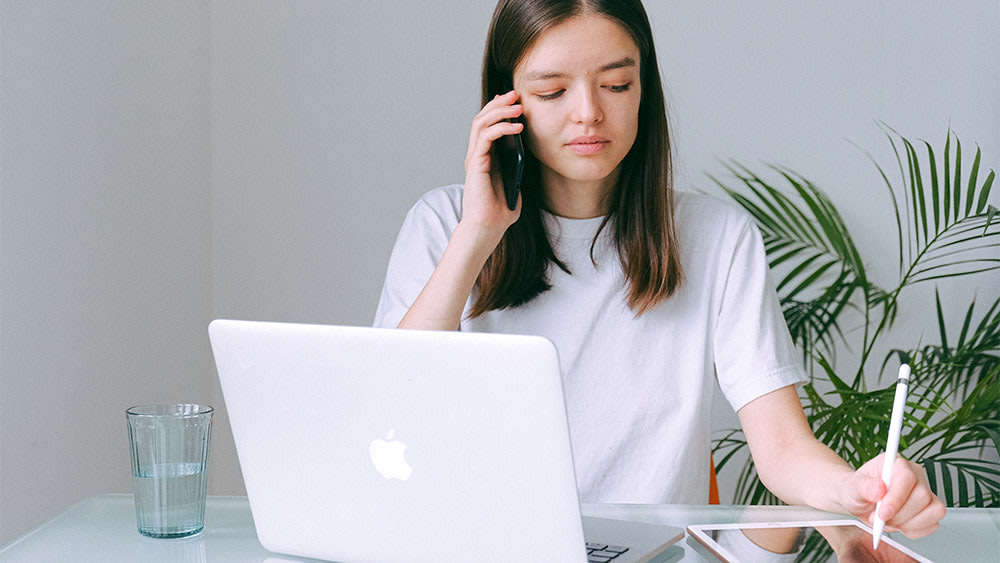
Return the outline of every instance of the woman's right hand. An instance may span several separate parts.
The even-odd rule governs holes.
[[[430,278],[399,324],[399,328],[446,330],[459,330],[465,304],[472,291],[480,272],[506,231],[519,217],[521,206],[520,201],[513,212],[507,206],[500,173],[492,165],[492,145],[503,135],[521,133],[523,124],[506,121],[521,115],[523,108],[516,104],[517,92],[511,92],[496,97],[484,106],[473,121],[466,161],[466,179],[463,193],[462,216]]]
[[[505,135],[521,133],[524,126],[520,123],[508,121],[521,115],[524,107],[516,103],[518,97],[516,90],[497,96],[485,105],[473,120],[465,166],[466,173],[463,197],[462,222],[465,226],[484,230],[493,234],[499,239],[509,226],[516,221],[520,213],[520,198],[516,209],[512,211],[507,207],[499,166],[493,166],[494,151],[492,151],[493,143]]]

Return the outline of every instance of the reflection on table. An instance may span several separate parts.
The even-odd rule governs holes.
[[[200,563],[207,562],[288,562],[309,560],[274,554],[261,547],[256,538],[248,502],[245,497],[208,497],[205,531],[193,537],[174,540],[160,540],[144,537],[137,532],[132,494],[108,494],[89,498],[18,539],[0,548],[0,559],[5,563],[33,563],[49,561],[144,562]],[[918,553],[934,561],[961,561],[965,563],[996,563],[1000,547],[1000,509],[950,508],[938,531],[929,537],[914,541],[894,533],[891,537]],[[693,524],[739,522],[785,522],[824,519],[843,519],[843,516],[800,507],[736,506],[619,505],[583,505],[585,515],[667,524],[683,527]],[[716,561],[715,557],[688,536],[665,554],[665,561]]]

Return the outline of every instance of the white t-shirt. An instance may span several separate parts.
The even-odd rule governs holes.
[[[676,193],[676,217],[685,281],[676,295],[637,318],[627,304],[625,280],[609,226],[604,227],[591,258],[591,244],[601,219],[571,220],[545,214],[546,227],[556,253],[572,272],[570,276],[554,265],[547,271],[552,288],[524,305],[464,320],[460,329],[470,331],[540,335],[549,338],[557,348],[561,363],[578,484],[582,502],[706,504],[708,499],[712,393],[715,374],[726,397],[735,410],[765,393],[805,380],[800,360],[791,342],[768,269],[760,233],[747,214],[733,204],[702,195]],[[460,218],[462,186],[448,186],[427,192],[408,213],[392,253],[374,325],[395,327],[428,281]]]

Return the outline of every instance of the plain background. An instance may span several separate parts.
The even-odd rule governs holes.
[[[219,406],[211,458],[210,494],[243,493],[205,328],[215,316],[362,325],[371,323],[389,253],[404,213],[420,194],[438,185],[460,182],[470,120],[479,108],[479,65],[493,0],[430,1],[254,0],[0,0],[2,107],[0,158],[0,544],[10,540],[90,495],[131,490],[123,410],[136,403],[186,400]],[[726,175],[719,162],[733,158],[762,171],[764,162],[788,165],[826,190],[841,208],[867,260],[886,283],[895,278],[894,239],[887,193],[864,150],[892,171],[895,165],[880,122],[940,147],[950,126],[970,151],[978,143],[989,168],[1000,169],[1000,8],[995,0],[899,0],[803,1],[647,0],[672,118],[680,189],[712,189],[705,174]],[[992,302],[1000,292],[1000,277],[995,273],[940,287],[946,303]],[[925,336],[933,287],[914,290],[902,312],[903,346]],[[719,426],[731,425],[734,415],[719,407]]]

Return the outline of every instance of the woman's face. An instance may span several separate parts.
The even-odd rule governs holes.
[[[639,49],[626,30],[615,22],[602,16],[590,15],[572,18],[544,32],[526,53],[514,71],[514,84],[523,105],[528,145],[541,164],[543,185],[549,198],[578,193],[585,188],[604,200],[613,188],[622,161],[631,148],[636,138],[641,94]]]

